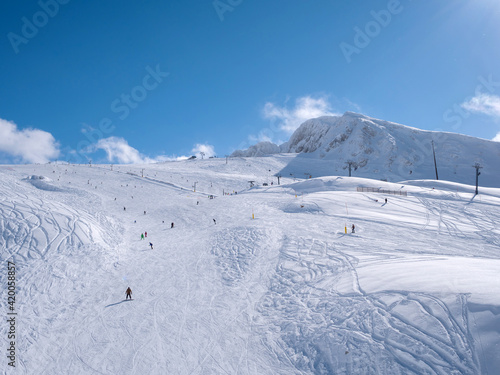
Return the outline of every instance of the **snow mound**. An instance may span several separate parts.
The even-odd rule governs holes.
[[[60,188],[53,185],[52,183],[53,181],[49,178],[45,176],[35,175],[31,175],[22,180],[26,181],[36,188],[41,190],[57,192],[61,192],[65,190]]]
[[[53,181],[49,178],[44,176],[31,175],[26,178],[26,180],[44,180],[48,182],[49,182]]]
[[[294,203],[290,203],[283,206],[282,211],[285,213],[311,213],[313,214],[322,213],[322,211],[317,205],[311,204],[306,204],[303,202],[298,201],[300,202]]]
[[[290,184],[288,186],[296,192],[303,193],[308,193],[328,191],[356,191],[358,187],[368,188],[392,191],[404,191],[406,185],[398,183],[393,183],[362,178],[353,177],[349,178],[341,177],[323,177],[319,178],[314,178]]]

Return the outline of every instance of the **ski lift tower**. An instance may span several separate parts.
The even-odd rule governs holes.
[[[438,175],[438,171],[437,167],[435,151],[434,147],[434,143],[432,140],[431,144],[432,142],[432,146],[434,162],[435,170],[436,180],[439,180]]]
[[[478,178],[481,173],[480,174],[479,169],[480,169],[484,168],[478,163],[474,163],[476,164],[473,166],[476,170],[476,185],[475,194],[478,195]]]
[[[354,162],[352,161],[347,161],[346,164],[348,164],[349,172],[349,177],[351,177],[351,171],[352,167],[354,164]]]

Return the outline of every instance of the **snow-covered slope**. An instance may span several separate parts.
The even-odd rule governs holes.
[[[286,153],[304,153],[309,158],[323,159],[330,162],[332,174],[338,174],[347,169],[347,163],[352,162],[353,175],[393,181],[404,179],[435,179],[435,173],[432,143],[434,142],[439,179],[465,183],[470,183],[470,178],[475,172],[472,166],[478,162],[482,167],[481,182],[483,186],[500,187],[500,177],[498,171],[500,160],[500,143],[453,133],[425,131],[398,124],[371,118],[363,115],[347,112],[342,117],[326,116],[306,121],[294,132],[289,141],[279,147],[268,143],[260,143],[244,151],[236,151],[232,156],[261,156],[265,154]]]
[[[16,369],[10,368],[5,354],[0,363],[1,374],[415,374],[495,374],[500,366],[500,189],[482,187],[480,196],[473,196],[474,186],[424,180],[395,183],[346,176],[299,179],[306,171],[318,176],[329,166],[325,160],[312,159],[292,176],[283,176],[279,186],[273,175],[293,164],[298,155],[279,155],[271,157],[195,160],[152,165],[112,166],[36,165],[0,166],[0,225],[2,301],[7,302],[8,261],[16,265]],[[358,192],[357,187],[381,189],[406,195]],[[10,327],[5,320],[0,329],[5,348]],[[126,287],[132,287],[134,301],[124,301]],[[259,185],[248,189],[250,180]],[[349,233],[353,223],[357,233]],[[147,239],[139,238],[147,230]]]

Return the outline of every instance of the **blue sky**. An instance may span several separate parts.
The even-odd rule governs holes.
[[[333,1],[276,0],[121,1],[87,2],[72,0],[43,0],[39,1],[3,1],[0,5],[0,163],[41,162],[58,159],[79,162],[131,162],[163,160],[205,151],[206,156],[215,154],[220,157],[264,139],[282,143],[302,121],[310,117],[353,111],[423,129],[451,131],[489,139],[500,133],[500,4],[497,0],[383,1],[358,2],[337,0]]]

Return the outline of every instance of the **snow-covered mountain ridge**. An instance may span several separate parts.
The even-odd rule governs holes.
[[[481,185],[500,187],[500,179],[495,172],[500,161],[500,143],[454,133],[433,131],[427,131],[350,112],[346,112],[343,116],[325,116],[306,121],[293,133],[288,142],[279,146],[268,142],[263,142],[244,150],[235,151],[231,156],[261,156],[280,153],[300,153],[307,157],[328,160],[334,168],[331,174],[341,174],[351,161],[354,175],[358,176],[395,181],[403,179],[435,179],[435,173],[432,144],[434,143],[439,179],[471,184],[470,175],[474,173],[472,166],[478,162],[482,167]]]

